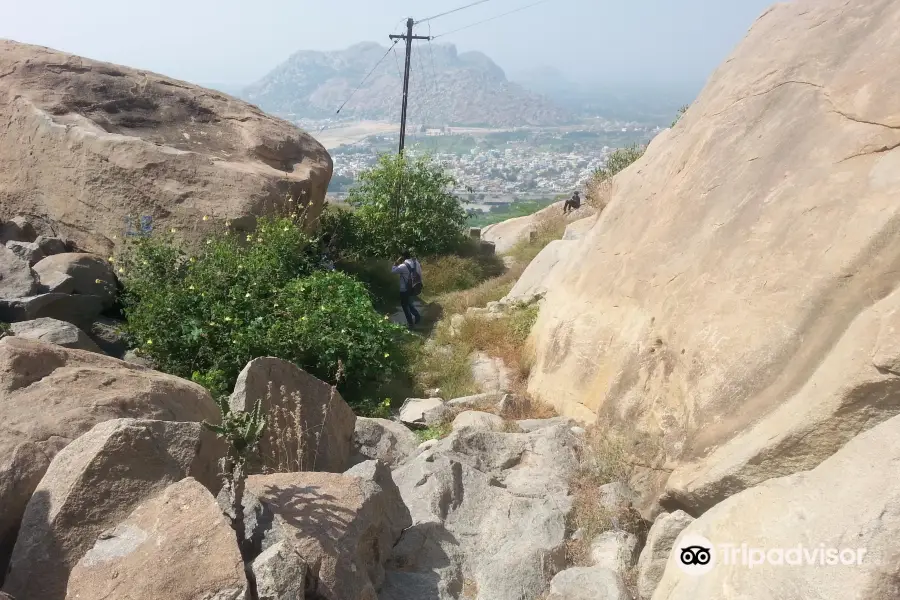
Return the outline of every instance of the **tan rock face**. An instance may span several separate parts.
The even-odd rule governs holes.
[[[743,43],[718,70],[678,126],[654,139],[644,157],[616,178],[612,202],[563,264],[560,282],[548,291],[534,334],[537,354],[529,389],[567,414],[601,416],[630,429],[652,444],[659,469],[648,474],[648,495],[660,490],[666,478],[665,462],[702,457],[801,390],[859,314],[894,290],[900,280],[900,202],[900,72],[895,67],[900,51],[900,4],[887,0],[805,0],[776,5],[756,22]]]
[[[101,598],[116,598],[120,600],[142,600],[155,598],[173,600],[195,600],[199,598],[214,598],[218,600],[244,600],[247,582],[234,532],[220,511],[215,499],[205,487],[191,477],[167,487],[162,493],[138,506],[123,522],[103,533],[72,570],[66,596],[66,600],[91,600]]]
[[[57,452],[98,423],[123,417],[186,421],[218,420],[218,410],[208,393],[201,387],[181,379],[139,367],[95,353],[70,349],[16,337],[0,339],[0,507],[0,570],[4,570],[15,539],[15,533],[29,499]]]
[[[0,168],[0,218],[21,214],[55,225],[58,234],[76,241],[81,249],[106,253],[125,236],[127,221],[151,216],[154,229],[178,228],[191,237],[206,214],[218,222],[230,218],[236,227],[250,226],[253,217],[283,205],[288,194],[311,206],[310,216],[318,215],[332,171],[332,161],[322,146],[299,129],[233,97],[144,71],[95,61],[36,46],[0,40],[0,166],[15,163],[16,168]]]
[[[670,554],[662,579],[653,596],[653,600],[692,600],[696,599],[739,600],[776,597],[785,600],[848,598],[872,600],[894,600],[900,592],[900,553],[896,542],[900,531],[900,484],[893,474],[900,459],[900,417],[895,417],[856,438],[813,470],[769,481],[733,496],[711,509],[685,529],[678,541],[688,545],[689,536],[702,536],[714,545],[713,569],[701,576],[685,573],[675,564],[677,553]],[[772,555],[772,562],[748,567],[751,548],[762,550],[767,556],[770,550],[783,549],[780,560],[777,552]],[[825,549],[848,550],[834,556],[833,563]],[[741,559],[741,543],[748,546],[746,562]],[[731,544],[739,551],[733,560],[730,555],[734,553],[722,546]]]
[[[92,546],[100,533],[121,523],[135,507],[185,477],[192,476],[209,488],[217,490],[217,462],[224,452],[211,433],[199,423],[118,419],[101,423],[66,447],[57,454],[28,503],[17,538],[4,588],[15,597],[54,600],[65,598],[67,582],[71,570]]]
[[[289,362],[274,358],[259,358],[249,362],[239,375],[230,402],[233,410],[251,411],[258,400],[262,405],[263,412],[268,415],[268,425],[259,446],[259,452],[265,466],[276,472],[309,471],[341,472],[349,467],[356,416],[337,391],[327,384]]]

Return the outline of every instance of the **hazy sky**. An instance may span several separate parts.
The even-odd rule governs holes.
[[[298,49],[332,50],[363,41],[385,42],[407,16],[421,19],[474,1],[463,0],[0,0],[0,37],[53,47],[94,58],[151,70],[198,83],[240,84],[253,82]],[[775,0],[550,0],[540,5],[439,40],[456,44],[461,51],[478,50],[485,52],[509,73],[544,65],[556,67],[573,77],[611,83],[702,83],[740,40],[756,18]],[[536,0],[493,0],[431,23],[434,36],[534,2]],[[417,33],[429,33],[423,25]]]

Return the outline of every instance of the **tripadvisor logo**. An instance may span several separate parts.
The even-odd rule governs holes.
[[[764,565],[777,566],[796,566],[849,567],[862,565],[866,552],[866,548],[842,548],[826,547],[824,543],[809,547],[801,544],[789,547],[764,548],[751,546],[746,543],[720,543],[715,545],[705,537],[693,534],[688,534],[679,539],[672,551],[672,558],[682,571],[690,575],[702,575],[709,572],[718,564],[730,566],[740,566],[750,569]]]

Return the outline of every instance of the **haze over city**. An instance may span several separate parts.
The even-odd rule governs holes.
[[[1,0],[0,37],[42,45],[93,58],[147,69],[192,82],[242,85],[254,82],[298,50],[337,50],[362,41],[376,41],[386,45],[388,33],[398,32],[404,17],[426,18],[466,3],[446,0],[343,0],[337,12],[333,3],[279,0],[187,0],[161,0],[151,3],[125,3],[115,0],[51,1],[36,3]],[[643,0],[619,3],[608,0],[554,0],[440,39],[457,45],[461,51],[478,50],[488,55],[511,75],[540,66],[554,66],[572,79],[609,85],[688,85],[696,92],[769,4],[770,0]],[[530,4],[521,0],[493,0],[432,22],[431,34],[438,35]],[[429,34],[425,24],[419,33]]]

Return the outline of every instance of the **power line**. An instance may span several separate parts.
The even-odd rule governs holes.
[[[433,37],[432,39],[438,39],[470,28],[516,13],[549,1],[550,0],[540,0],[533,3],[501,14],[481,21],[476,22],[471,24]]]
[[[478,0],[478,1],[468,4],[464,6],[460,7],[423,19],[419,20],[415,22],[416,25],[428,22],[432,20],[458,12],[487,2],[491,0]]]
[[[398,42],[396,39],[385,53],[368,74],[367,74],[356,88],[345,101],[336,112],[336,114],[340,114],[340,113],[346,105],[361,88],[395,47]]]

